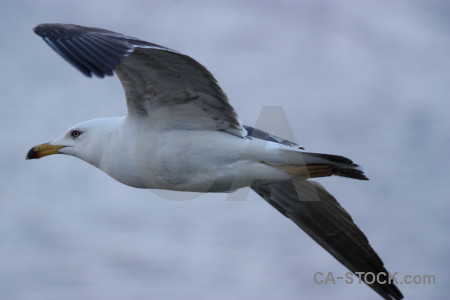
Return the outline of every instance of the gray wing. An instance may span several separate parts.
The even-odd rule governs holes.
[[[129,116],[147,118],[162,129],[179,128],[197,130],[222,130],[238,136],[245,137],[246,131],[225,94],[209,71],[195,60],[174,50],[107,30],[67,24],[41,24],[34,28],[35,33],[42,37],[46,43],[66,60],[84,74],[90,77],[94,75],[99,77],[110,76],[115,72],[118,76],[125,90]]]
[[[349,214],[342,208],[334,197],[319,183],[311,181],[290,180],[275,183],[263,184],[253,184],[252,189],[283,214],[289,218],[345,266],[353,272],[371,272],[375,274],[382,272],[387,273],[382,261],[370,245],[368,239],[356,225]],[[386,299],[402,299],[403,295],[394,284],[390,283],[383,284],[375,283],[368,285]],[[387,278],[381,276],[382,280]]]

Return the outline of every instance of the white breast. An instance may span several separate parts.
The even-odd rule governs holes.
[[[271,160],[279,154],[277,144],[258,140],[248,140],[219,131],[173,130],[157,131],[150,128],[137,130],[129,125],[116,133],[112,143],[106,150],[113,149],[107,156],[106,163],[99,165],[101,169],[120,182],[134,187],[143,188],[201,192],[228,192],[242,187],[251,185],[254,179],[288,179],[289,175],[280,170],[262,163],[260,161]],[[118,148],[121,152],[120,160],[113,158]],[[133,139],[129,135],[134,135]]]

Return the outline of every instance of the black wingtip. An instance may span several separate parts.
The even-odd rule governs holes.
[[[128,56],[132,52],[133,46],[123,35],[102,29],[87,27],[72,24],[44,23],[34,27],[33,30],[38,36],[42,37],[47,44],[63,58],[82,73],[89,77],[95,76],[101,78],[108,76],[113,76],[114,69],[120,64],[121,60]]]
[[[33,28],[33,32],[37,34],[38,35],[40,35],[40,33],[44,27],[48,26],[50,24],[44,23],[42,24],[37,25]]]
[[[51,23],[43,23],[36,25],[33,29],[33,31],[38,35],[42,37],[45,37],[48,33],[49,32],[54,31],[58,31],[54,33],[57,33],[62,38],[67,38],[73,35],[72,32],[78,31],[79,32],[87,31],[91,28],[73,24]]]
[[[37,25],[33,28],[33,32],[38,35],[42,37],[45,37],[46,33],[55,29],[55,28],[62,27],[68,27],[68,26],[72,27],[76,27],[77,25],[68,24],[52,23],[43,23]]]
[[[51,24],[47,23],[41,23],[43,24],[39,24],[34,27],[33,30],[36,34],[40,34],[39,33],[42,29],[43,28],[48,26],[49,25]]]

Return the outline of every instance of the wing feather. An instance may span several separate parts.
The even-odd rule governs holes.
[[[368,239],[353,221],[350,215],[324,187],[317,182],[294,180],[266,184],[253,184],[252,189],[283,214],[289,218],[345,266],[353,272],[360,272],[376,274],[383,272],[388,273],[379,257],[369,243]],[[403,295],[393,283],[380,284],[376,282],[368,285],[386,299],[402,299]]]
[[[173,128],[182,128],[196,130],[222,130],[241,137],[246,137],[246,131],[225,94],[211,73],[202,65],[190,57],[168,48],[110,31],[102,29],[66,24],[40,24],[33,30],[39,35],[59,54],[66,60],[84,74],[90,77],[94,75],[98,77],[111,76],[115,72],[118,76],[125,90],[127,99],[128,113],[130,117],[143,117],[149,119],[163,130],[169,130]]]

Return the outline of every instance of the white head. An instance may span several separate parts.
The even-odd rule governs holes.
[[[64,154],[77,157],[93,165],[98,166],[100,160],[102,155],[103,150],[107,145],[112,133],[115,131],[117,122],[112,122],[113,119],[119,119],[117,118],[105,118],[101,119],[95,119],[79,123],[71,127],[60,137],[49,143],[45,143],[34,147],[30,149],[25,159],[38,159],[42,157],[54,154]]]

